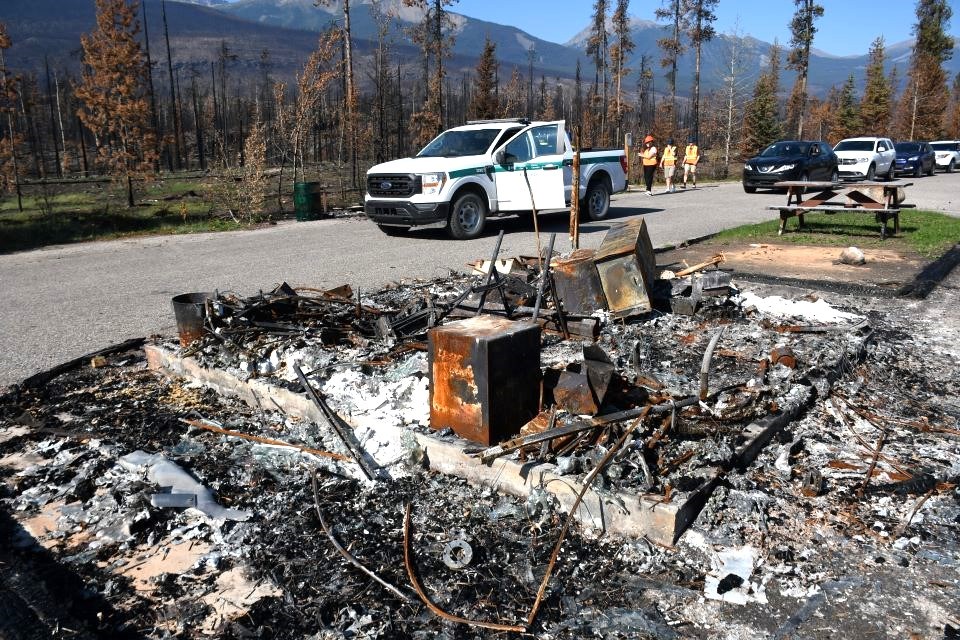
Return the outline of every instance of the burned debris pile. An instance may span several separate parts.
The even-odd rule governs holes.
[[[825,637],[842,633],[941,634],[956,626],[960,465],[957,361],[935,345],[935,325],[914,323],[908,309],[891,313],[865,297],[842,309],[811,293],[737,288],[715,260],[688,268],[657,269],[644,227],[616,227],[596,252],[500,259],[499,249],[473,273],[365,292],[278,287],[247,297],[233,293],[189,294],[178,311],[181,345],[160,338],[142,351],[111,353],[47,380],[13,389],[0,404],[0,470],[5,537],[12,542],[0,563],[28,573],[43,554],[88,587],[73,597],[96,614],[71,620],[82,632],[155,637],[506,637],[521,630],[538,637],[708,637],[721,626],[745,637],[794,635],[814,615]],[[56,613],[39,621],[53,629]],[[864,615],[883,607],[886,617]]]

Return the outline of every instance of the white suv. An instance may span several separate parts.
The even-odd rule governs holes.
[[[893,142],[888,138],[868,137],[846,138],[835,145],[834,150],[838,158],[838,167],[840,179],[873,181],[876,176],[884,176],[888,180],[893,180],[895,176],[895,167],[896,153]]]
[[[955,169],[960,168],[960,141],[955,140],[932,141],[931,145],[935,152],[936,160],[935,159],[936,168],[945,171],[949,173],[953,173]]]

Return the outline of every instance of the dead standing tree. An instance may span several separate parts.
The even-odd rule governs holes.
[[[658,20],[671,20],[668,28],[670,32],[669,37],[659,39],[657,43],[663,53],[660,63],[662,67],[669,69],[667,75],[670,91],[666,127],[671,133],[677,129],[676,87],[678,62],[685,48],[680,38],[683,21],[683,13],[682,0],[663,0],[663,6],[654,12]]]
[[[612,105],[616,127],[615,142],[620,143],[625,132],[624,117],[628,109],[628,104],[625,98],[624,80],[629,74],[630,70],[626,65],[626,61],[635,47],[630,34],[629,5],[629,0],[618,0],[612,18],[612,23],[615,39],[614,43],[610,50],[610,56],[615,86],[614,104]]]
[[[458,0],[403,0],[404,6],[418,8],[424,12],[422,22],[411,30],[411,36],[414,42],[421,47],[423,54],[424,85],[427,91],[421,110],[411,114],[411,130],[414,146],[419,147],[425,144],[442,130],[444,125],[444,99],[443,95],[445,75],[444,60],[449,54],[453,44],[453,35],[444,35],[445,28],[449,33],[449,16],[444,7],[454,4]],[[430,70],[430,58],[433,58],[433,71]]]
[[[6,192],[15,189],[17,196],[19,212],[23,210],[19,174],[17,151],[19,137],[14,126],[14,116],[17,100],[16,79],[10,76],[5,64],[4,51],[12,45],[4,23],[0,23],[0,117],[3,121],[0,126],[6,125],[6,130],[0,137],[0,192]]]
[[[96,31],[81,37],[84,68],[76,94],[82,104],[79,115],[84,125],[94,133],[99,156],[109,174],[125,181],[128,207],[134,206],[133,181],[145,177],[152,171],[156,161],[156,135],[150,123],[150,111],[146,93],[147,65],[137,37],[139,26],[136,0],[129,3],[124,0],[96,0]]]
[[[685,25],[687,34],[695,52],[695,63],[692,107],[693,117],[693,135],[700,145],[700,97],[701,57],[703,43],[712,40],[716,33],[712,23],[717,19],[713,10],[720,0],[684,0]]]
[[[309,141],[309,137],[324,95],[328,87],[341,73],[340,65],[333,62],[339,50],[341,31],[336,30],[321,34],[317,48],[309,57],[303,72],[297,79],[297,92],[292,115],[289,122],[289,130],[292,149],[292,162],[295,181],[302,181],[305,167],[305,150]]]
[[[609,5],[608,0],[595,0],[590,34],[587,41],[586,52],[593,60],[595,68],[594,90],[591,95],[590,110],[590,117],[592,121],[587,129],[596,134],[599,140],[594,140],[592,133],[584,136],[593,143],[606,144],[607,123],[606,118],[608,99],[608,66],[609,38],[607,30],[607,16]]]

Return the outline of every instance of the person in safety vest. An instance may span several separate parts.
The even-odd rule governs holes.
[[[672,192],[676,190],[673,184],[673,179],[677,157],[677,147],[675,146],[673,138],[669,138],[663,152],[660,164],[660,166],[663,171],[666,183],[666,192]]]
[[[697,165],[701,157],[696,138],[690,137],[685,149],[683,163],[684,174],[683,177],[683,188],[687,189],[688,173],[692,178],[693,188],[696,188],[696,173]]]
[[[644,146],[641,152],[641,159],[646,190],[646,195],[653,196],[652,187],[657,165],[657,157],[658,151],[654,143],[654,137],[648,134],[643,141]]]

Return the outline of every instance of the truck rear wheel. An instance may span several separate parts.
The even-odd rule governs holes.
[[[610,192],[604,180],[600,179],[594,179],[588,186],[582,205],[586,212],[587,216],[590,220],[602,220],[606,218],[609,212],[610,198]]]
[[[461,240],[476,238],[482,233],[487,215],[486,204],[482,198],[474,193],[465,193],[457,198],[453,203],[447,228],[451,237]]]

